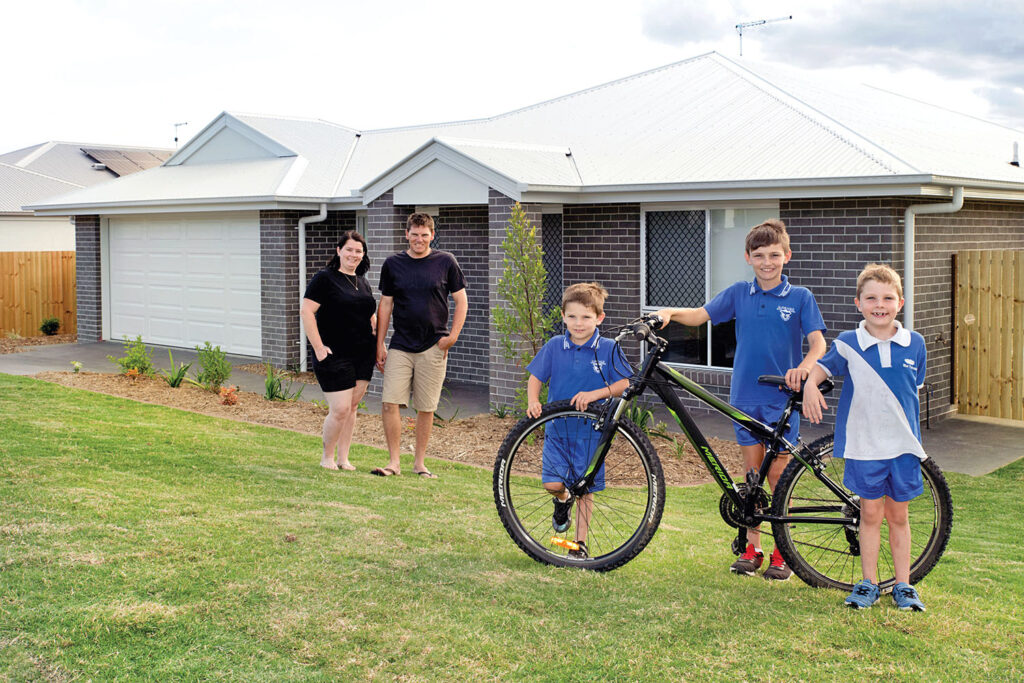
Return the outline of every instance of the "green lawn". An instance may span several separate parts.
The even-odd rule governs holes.
[[[729,531],[717,516],[717,491],[710,486],[669,490],[662,528],[638,559],[609,575],[555,569],[537,564],[518,551],[502,529],[493,506],[489,471],[430,460],[438,482],[408,476],[380,479],[366,472],[384,461],[380,451],[357,448],[352,459],[362,471],[341,476],[318,468],[318,438],[77,391],[29,379],[0,375],[0,680],[220,679],[239,680],[832,680],[1021,680],[1024,676],[1024,562],[1020,548],[1024,461],[982,478],[949,475],[956,509],[953,539],[937,568],[919,585],[928,613],[898,613],[887,598],[866,613],[844,609],[842,593],[810,588],[795,579],[781,585],[729,575]]]

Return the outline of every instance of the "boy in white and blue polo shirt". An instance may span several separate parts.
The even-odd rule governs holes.
[[[877,573],[881,522],[887,520],[896,582],[892,595],[898,609],[921,611],[925,609],[915,589],[909,585],[910,551],[909,501],[924,492],[920,463],[927,457],[920,442],[920,409],[918,391],[924,383],[926,368],[926,348],[922,335],[903,328],[895,318],[904,304],[900,277],[891,267],[871,263],[859,274],[855,302],[864,318],[857,329],[842,333],[809,377],[804,390],[804,413],[813,424],[819,422],[826,404],[816,386],[828,376],[845,376],[836,422],[834,457],[845,458],[844,485],[861,498],[860,543],[863,580],[856,585],[844,604],[857,609],[869,608],[880,598]]]
[[[601,337],[597,327],[604,319],[603,305],[608,292],[597,283],[579,283],[569,287],[563,295],[562,316],[567,329],[565,334],[556,336],[546,343],[527,367],[530,374],[527,387],[528,416],[536,418],[541,414],[540,392],[544,383],[548,383],[548,402],[570,399],[576,409],[585,410],[590,403],[622,394],[628,386],[631,368],[614,341]],[[566,485],[575,483],[585,472],[600,436],[597,431],[563,419],[553,420],[546,425],[542,457],[542,481],[545,489],[554,496],[553,529],[560,534],[571,526],[570,513],[574,500]],[[584,559],[588,556],[586,543],[593,503],[591,492],[578,500],[575,539],[578,549],[568,551],[571,558]],[[590,490],[596,492],[604,489],[604,469],[602,465]]]
[[[765,424],[777,422],[789,397],[774,386],[758,384],[757,377],[768,374],[785,376],[789,387],[796,392],[826,349],[823,333],[825,325],[813,295],[808,289],[792,285],[782,271],[792,256],[788,234],[782,221],[772,219],[752,228],[746,237],[745,258],[755,276],[752,282],[738,282],[723,290],[702,308],[670,308],[657,311],[665,326],[670,320],[690,326],[702,325],[709,321],[716,324],[735,319],[736,348],[729,403]],[[747,531],[748,545],[741,557],[729,567],[732,572],[753,577],[763,562],[759,528]],[[744,428],[734,425],[737,440],[743,454],[745,471],[760,467],[765,455],[764,445]],[[763,577],[769,580],[787,580],[792,573],[776,547]],[[767,478],[773,490],[789,459],[787,454],[781,454],[773,463]],[[794,414],[784,437],[794,444],[799,437],[799,418]],[[809,351],[803,356],[801,343],[806,337]]]

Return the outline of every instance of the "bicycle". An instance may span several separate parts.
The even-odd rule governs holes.
[[[763,376],[758,381],[778,386],[790,395],[779,422],[767,425],[738,410],[661,361],[669,343],[653,331],[662,322],[655,316],[645,316],[623,327],[615,343],[631,335],[644,341],[648,351],[623,395],[581,412],[564,401],[545,405],[539,418],[524,418],[512,428],[501,445],[494,465],[493,488],[497,511],[509,535],[527,555],[545,564],[601,571],[616,569],[633,559],[649,544],[660,522],[664,506],[665,482],[659,457],[645,433],[623,415],[629,401],[650,388],[664,403],[720,488],[719,510],[724,522],[738,531],[731,548],[736,555],[745,548],[747,529],[769,522],[781,555],[799,578],[813,586],[850,590],[859,578],[859,498],[842,485],[843,460],[832,456],[832,436],[791,445],[784,437],[792,413],[801,409],[802,393],[789,390],[783,377]],[[931,458],[921,462],[925,492],[911,502],[912,550],[910,583],[916,583],[932,569],[944,551],[951,532],[953,512],[948,485],[938,465]],[[589,493],[588,510],[577,504],[573,524],[588,523],[587,558],[574,553],[573,528],[555,534],[552,525],[552,496],[542,486],[544,442],[554,439],[575,443],[592,443],[593,454],[585,471],[559,474],[576,500]],[[738,483],[730,476],[672,387],[678,387],[743,427],[766,444],[766,454],[760,469],[751,468]],[[887,536],[884,524],[879,561],[879,586],[886,591],[896,582]],[[780,477],[773,498],[766,485],[767,472],[781,452],[788,452],[792,458]],[[831,380],[819,385],[824,393],[832,389]]]

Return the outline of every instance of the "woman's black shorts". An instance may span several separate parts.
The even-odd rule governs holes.
[[[322,361],[318,361],[313,357],[313,370],[322,391],[327,392],[343,391],[355,387],[356,381],[361,380],[370,381],[376,361],[375,352],[372,348],[371,351],[345,355],[331,353]]]

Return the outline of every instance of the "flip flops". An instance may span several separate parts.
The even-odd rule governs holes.
[[[414,474],[420,477],[428,479],[439,479],[438,475],[436,475],[427,470],[421,471],[413,471]]]
[[[390,468],[386,467],[382,468],[378,467],[373,469],[370,473],[374,475],[382,477],[398,476],[401,474],[395,471]]]

